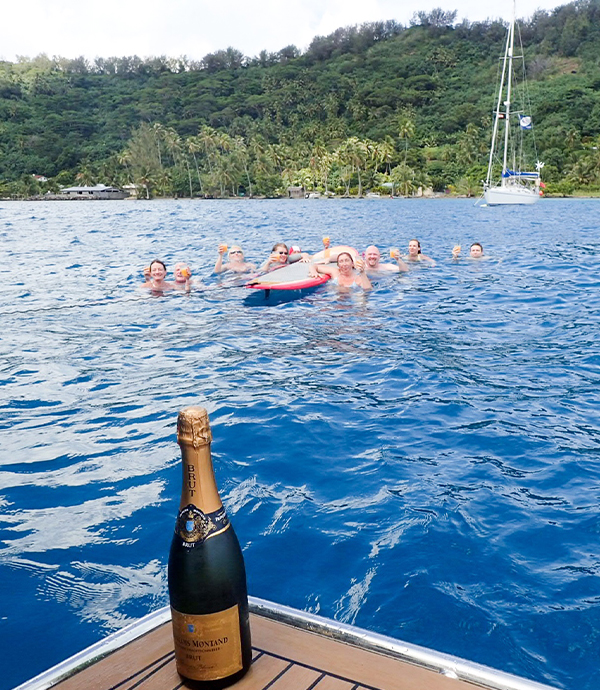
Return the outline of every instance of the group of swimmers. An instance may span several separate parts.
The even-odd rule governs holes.
[[[155,259],[143,270],[145,282],[142,287],[161,292],[165,290],[178,289],[182,289],[189,291],[193,282],[191,277],[192,273],[190,268],[185,262],[180,262],[175,265],[174,272],[174,281],[170,282],[166,281],[167,271],[167,265],[161,260]]]
[[[399,249],[390,249],[390,256],[395,263],[382,263],[380,250],[374,245],[369,246],[361,257],[355,248],[343,245],[331,247],[329,237],[323,237],[324,250],[312,255],[302,251],[298,245],[288,246],[281,242],[274,245],[269,256],[258,269],[262,273],[299,261],[310,264],[308,271],[310,276],[315,278],[322,274],[330,275],[332,283],[344,288],[357,287],[368,290],[371,286],[370,279],[388,273],[403,273],[409,271],[409,263],[422,262],[435,267],[435,261],[430,257],[422,253],[419,240],[415,239],[410,240],[406,254],[402,255]],[[145,282],[142,287],[161,292],[165,290],[179,289],[190,291],[192,284],[202,282],[192,279],[192,271],[186,263],[180,262],[175,265],[173,282],[166,281],[167,267],[162,260],[154,260],[144,271]],[[221,243],[218,248],[218,257],[215,264],[214,273],[252,274],[257,273],[257,267],[253,264],[246,261],[241,246]],[[470,246],[469,257],[473,259],[483,259],[483,246],[477,241]],[[452,258],[456,260],[460,258],[461,246],[456,244],[452,251]]]

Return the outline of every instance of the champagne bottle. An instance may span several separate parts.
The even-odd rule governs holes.
[[[251,663],[251,647],[245,566],[239,543],[220,499],[215,479],[210,450],[211,434],[207,411],[203,408],[191,407],[181,411],[178,418],[178,442],[181,448],[183,467],[183,485],[179,512],[170,551],[168,567],[168,583],[172,617],[176,664],[178,673],[189,681],[189,686],[204,690],[223,688],[237,681],[247,672]]]

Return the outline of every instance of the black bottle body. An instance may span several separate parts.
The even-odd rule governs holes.
[[[234,683],[246,673],[251,663],[251,645],[245,568],[241,549],[233,528],[230,524],[226,530],[199,543],[190,545],[181,539],[176,531],[171,544],[168,568],[169,597],[172,611],[192,617],[196,616],[209,618],[213,614],[219,620],[223,611],[234,617],[239,630],[239,641],[240,657],[241,667],[225,677],[203,680],[191,678],[184,669],[179,671],[188,681],[190,687],[206,690],[218,690]],[[208,669],[206,675],[219,675],[222,671]],[[207,653],[213,657],[212,650]],[[230,619],[230,626],[235,623]]]

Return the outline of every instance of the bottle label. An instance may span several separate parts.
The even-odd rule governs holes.
[[[224,507],[212,513],[205,513],[195,506],[191,504],[183,508],[180,512],[177,519],[175,531],[181,537],[184,542],[191,545],[204,542],[208,539],[220,534],[231,526]]]
[[[177,671],[183,676],[194,680],[205,681],[216,680],[230,676],[243,668],[238,604],[221,612],[201,615],[180,613],[171,607]]]

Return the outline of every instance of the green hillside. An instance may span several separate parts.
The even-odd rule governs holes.
[[[129,57],[87,60],[50,59],[45,56],[0,63],[0,196],[28,196],[76,183],[136,184],[149,196],[188,196],[279,195],[291,185],[340,193],[360,193],[393,182],[400,193],[411,194],[418,186],[477,195],[486,168],[494,98],[506,28],[501,22],[455,23],[456,12],[417,13],[408,28],[391,21],[340,29],[327,37],[316,37],[304,54],[293,46],[249,59],[232,48],[206,56],[199,63],[178,59]],[[550,12],[540,12],[520,24],[531,99],[537,157],[545,162],[543,177],[551,194],[600,192],[600,0],[580,0]],[[33,175],[48,177],[49,182],[39,182]]]

